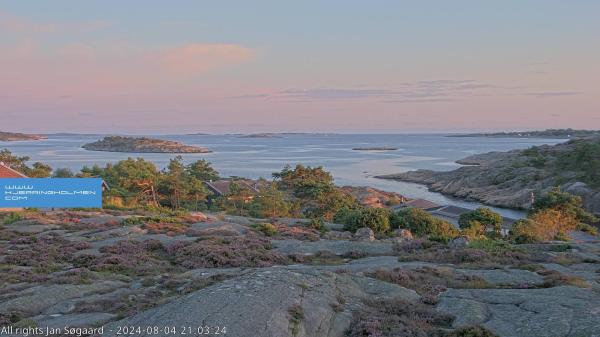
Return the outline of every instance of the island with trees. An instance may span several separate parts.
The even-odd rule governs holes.
[[[83,145],[84,149],[92,151],[124,152],[133,153],[210,153],[212,151],[204,147],[186,145],[179,142],[152,138],[140,137],[107,136],[101,140]]]
[[[577,130],[569,128],[567,129],[548,129],[540,131],[526,131],[506,132],[484,133],[480,133],[458,134],[448,135],[448,137],[478,137],[501,138],[536,138],[559,139],[567,139],[582,138],[600,136],[600,130]]]

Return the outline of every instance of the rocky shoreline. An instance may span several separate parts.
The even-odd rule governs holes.
[[[213,151],[203,147],[191,146],[178,142],[144,137],[136,138],[132,137],[110,136],[101,140],[91,143],[83,145],[84,149],[92,151],[122,152],[143,153],[209,153]]]
[[[442,172],[427,170],[419,170],[402,173],[378,176],[375,178],[396,180],[427,185],[430,190],[454,197],[477,201],[493,206],[521,209],[530,209],[532,196],[543,194],[556,186],[560,186],[562,190],[582,197],[586,209],[600,215],[600,190],[585,182],[582,173],[577,168],[571,169],[564,169],[561,162],[562,158],[566,158],[578,148],[600,144],[600,139],[587,139],[567,142],[553,146],[542,146],[526,150],[516,150],[505,152],[492,152],[470,156],[456,162],[465,166],[452,171]]]
[[[0,130],[0,141],[21,141],[38,140],[47,139],[47,137],[42,135],[32,134],[17,133],[5,132],[1,132]]]

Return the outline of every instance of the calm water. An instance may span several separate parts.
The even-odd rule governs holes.
[[[286,164],[293,165],[300,163],[305,165],[322,166],[333,174],[338,185],[370,186],[389,191],[398,192],[409,197],[426,199],[443,204],[453,204],[474,209],[481,204],[449,198],[437,193],[429,192],[423,185],[375,179],[375,175],[395,173],[418,169],[451,170],[460,167],[454,161],[472,154],[525,148],[535,145],[560,143],[565,140],[542,139],[453,138],[442,135],[404,135],[290,134],[275,138],[241,138],[235,135],[178,135],[157,137],[210,148],[215,152],[207,154],[186,154],[182,156],[187,163],[201,158],[210,161],[222,176],[240,176],[252,178],[264,177],[269,179],[272,173],[281,170]],[[54,168],[67,167],[77,172],[83,165],[103,164],[131,157],[143,157],[154,162],[160,167],[165,167],[174,154],[136,154],[86,151],[80,147],[85,144],[100,139],[103,135],[50,135],[48,140],[25,142],[0,142],[0,148],[9,148],[14,154],[30,156],[32,160],[45,162]],[[367,147],[382,146],[398,147],[398,151],[352,151],[353,147]],[[522,212],[503,209],[496,209],[507,216],[520,217]]]

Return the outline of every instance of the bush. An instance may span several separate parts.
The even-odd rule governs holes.
[[[514,251],[513,247],[508,243],[504,241],[484,238],[485,239],[480,239],[469,242],[469,248],[475,249],[479,249],[493,254],[498,254],[503,253],[509,251]]]
[[[309,228],[317,230],[323,230],[324,228],[324,219],[320,217],[318,217],[310,219],[310,221],[308,225]]]
[[[545,209],[530,215],[528,219],[520,220],[514,224],[510,234],[513,240],[517,243],[531,243],[554,240],[568,240],[568,232],[577,228],[580,224],[574,215],[554,209]]]
[[[480,207],[475,210],[462,214],[459,219],[459,225],[461,229],[467,229],[473,226],[483,226],[484,231],[490,229],[497,233],[499,233],[501,229],[503,219],[501,215],[495,212],[488,208],[484,207]]]
[[[360,228],[367,227],[371,229],[378,234],[382,234],[388,232],[390,229],[390,214],[387,209],[375,208],[364,208],[353,210],[343,209],[334,216],[334,221],[345,224],[344,229],[353,232]]]
[[[276,226],[272,224],[268,223],[259,223],[261,224],[256,224],[252,226],[254,228],[258,230],[267,236],[273,236],[278,234],[278,230]]]
[[[435,241],[446,242],[459,235],[459,232],[451,223],[434,217],[422,209],[416,208],[408,208],[399,211],[394,217],[394,220],[400,228],[405,228],[410,230],[414,234],[418,236],[424,236],[428,235],[430,239]]]
[[[582,223],[580,223],[577,227],[578,230],[582,231],[594,236],[598,236],[598,228],[588,224]]]
[[[8,225],[24,219],[24,217],[21,213],[13,212],[9,212],[11,213],[7,213],[3,218],[3,224]]]

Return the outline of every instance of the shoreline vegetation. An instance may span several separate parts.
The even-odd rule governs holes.
[[[4,132],[0,131],[0,141],[5,141],[9,142],[14,141],[23,141],[40,140],[47,139],[47,136],[36,134],[14,133],[8,132]]]
[[[446,136],[449,137],[478,137],[501,138],[543,138],[566,139],[582,138],[600,136],[600,130],[575,130],[570,128],[568,129],[550,129],[539,131],[525,131],[507,132],[485,133],[455,134]]]
[[[81,146],[86,150],[93,151],[119,152],[138,153],[209,153],[213,152],[207,148],[195,146],[186,145],[180,142],[164,140],[161,139],[142,137],[107,136],[101,140]]]

